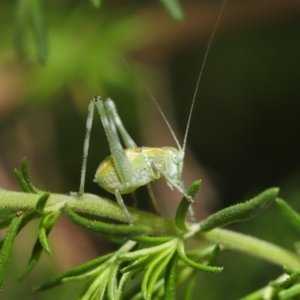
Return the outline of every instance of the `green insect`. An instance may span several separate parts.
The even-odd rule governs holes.
[[[172,189],[175,188],[191,201],[193,201],[185,192],[184,182],[181,177],[184,159],[184,148],[179,150],[172,147],[155,148],[143,147],[138,147],[127,132],[117,112],[116,106],[111,99],[107,99],[103,102],[100,96],[93,98],[89,104],[84,149],[82,172],[79,194],[83,194],[87,159],[90,135],[94,112],[94,106],[96,106],[102,122],[107,138],[111,154],[99,166],[96,172],[94,181],[107,191],[115,194],[117,201],[122,209],[128,220],[132,224],[133,220],[125,205],[121,195],[133,192],[139,187],[150,183],[152,181],[164,177],[167,183]],[[117,129],[126,148],[127,149],[123,149],[117,133]]]
[[[187,137],[191,118],[199,84],[212,40],[224,6],[226,1],[224,2],[209,41],[198,79],[190,110],[182,147],[178,141],[167,120],[154,97],[150,94],[152,100],[158,109],[169,129],[177,145],[178,149],[171,147],[154,148],[144,147],[138,147],[129,135],[124,126],[119,116],[114,102],[109,98],[103,102],[100,96],[94,97],[89,104],[83,153],[83,159],[80,184],[79,195],[84,194],[85,177],[89,144],[94,112],[94,107],[96,106],[106,134],[111,154],[99,166],[96,172],[94,181],[107,191],[115,194],[117,201],[127,218],[129,223],[133,225],[134,221],[127,209],[122,198],[122,194],[131,193],[141,186],[146,185],[153,181],[163,177],[171,189],[175,188],[192,203],[194,201],[186,193],[184,182],[182,178],[182,171],[183,167]],[[126,149],[123,148],[118,136],[118,131],[122,139]],[[193,217],[193,212],[191,207],[190,212]]]

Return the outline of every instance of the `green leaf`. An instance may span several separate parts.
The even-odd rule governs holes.
[[[152,256],[150,255],[146,255],[137,259],[132,263],[129,265],[125,267],[120,270],[122,273],[126,273],[130,271],[134,271],[138,269],[142,269],[146,267],[149,261],[150,262],[152,260]]]
[[[142,258],[150,256],[148,255],[153,255],[157,253],[160,253],[165,251],[171,247],[177,242],[177,238],[173,238],[173,240],[160,245],[147,248],[141,249],[131,252],[120,255],[119,258],[122,261],[129,261],[137,259],[141,257]]]
[[[32,184],[29,170],[27,158],[25,157],[24,157],[21,162],[21,172],[24,179],[27,184],[28,188],[30,189],[31,193],[37,193],[37,191],[35,187]]]
[[[277,204],[281,211],[287,218],[290,223],[300,232],[300,215],[290,206],[282,199],[277,198],[276,201]]]
[[[52,256],[52,252],[48,243],[47,237],[55,223],[61,214],[61,212],[58,212],[54,214],[50,213],[44,216],[40,224],[39,233],[39,240],[44,250],[47,254]]]
[[[24,278],[36,265],[38,262],[43,250],[47,247],[43,246],[39,238],[36,241],[36,242],[32,251],[32,253],[28,263],[26,267],[20,274],[18,277],[18,280],[20,280]],[[49,226],[47,230],[46,228],[46,234],[47,236],[50,232],[54,224],[54,222],[52,226],[50,226],[49,227],[50,223],[47,224]],[[58,215],[57,217],[57,219],[60,214],[56,214]],[[50,250],[49,246],[48,247]]]
[[[13,219],[14,217],[15,219],[16,213],[14,213],[9,215],[8,216],[0,221],[0,229],[3,229],[9,226],[9,225]]]
[[[293,297],[300,295],[300,284],[298,284],[293,286],[289,289],[280,291],[278,294],[278,299],[281,300],[287,300],[296,299]]]
[[[46,62],[48,49],[47,48],[47,36],[45,30],[45,26],[43,18],[43,16],[40,4],[40,0],[30,0],[30,11],[33,29],[36,44],[37,52],[37,56],[40,63],[43,64]]]
[[[14,240],[18,232],[18,230],[23,218],[23,214],[20,215],[15,217],[10,224],[7,231],[3,244],[0,255],[0,293],[1,293],[5,275],[7,268],[12,248]]]
[[[148,298],[151,298],[151,296],[153,293],[155,285],[159,277],[170,261],[174,254],[176,250],[176,248],[174,248],[173,251],[170,252],[157,266],[155,270],[152,274],[149,281],[148,286],[148,294],[150,297]]]
[[[117,282],[117,277],[119,269],[119,263],[114,262],[110,267],[110,271],[108,276],[109,278],[107,286],[107,295],[109,300],[113,300],[118,299],[117,297],[118,293],[117,286],[118,280]]]
[[[189,202],[185,197],[183,197],[176,211],[175,220],[176,226],[180,229],[184,231],[187,231],[188,229],[185,224],[185,221],[186,215],[191,204],[190,200]],[[200,180],[193,182],[191,186],[188,189],[186,193],[193,198],[194,198],[199,189],[201,184],[201,180]]]
[[[160,266],[163,265],[164,267],[164,260],[169,257],[168,256],[171,252],[167,250],[157,254],[155,258],[152,258],[151,262],[147,267],[146,273],[145,274],[143,278],[142,286],[141,288],[144,299],[151,299],[151,297],[153,290],[153,283],[154,279],[156,282],[157,278],[157,274],[158,272],[158,277],[161,272],[161,270]]]
[[[217,267],[209,266],[197,263],[189,259],[186,255],[184,249],[184,243],[183,241],[179,241],[177,249],[177,252],[179,256],[186,264],[195,269],[197,269],[205,272],[218,273],[222,271],[224,269],[221,267]]]
[[[195,282],[196,284],[197,274],[195,273],[193,273],[189,279],[189,281],[184,294],[184,300],[191,300],[195,297],[193,297],[195,292],[194,293]]]
[[[15,215],[18,210],[19,209],[13,208],[6,207],[8,208],[1,207],[3,208],[0,208],[0,216],[1,222],[3,221],[7,218],[11,216],[15,216]],[[0,196],[2,191],[4,192],[4,190],[0,188]],[[5,228],[4,226],[3,228]]]
[[[39,239],[37,239],[33,249],[32,252],[31,256],[27,265],[23,271],[19,274],[18,279],[19,280],[21,280],[35,267],[39,260],[43,250],[43,247],[42,247],[40,242]]]
[[[208,262],[208,265],[212,265],[215,261],[219,255],[220,253],[220,247],[221,246],[217,245],[213,248],[215,249],[211,252]]]
[[[118,292],[117,299],[122,299],[122,295],[124,295],[124,292],[125,286],[130,277],[131,277],[132,273],[133,272],[127,272],[123,274],[120,279],[118,287]]]
[[[218,227],[224,226],[234,222],[243,221],[251,218],[259,214],[268,208],[275,200],[279,192],[279,188],[271,188],[266,190],[254,198],[246,202],[237,204],[221,210],[211,215],[200,223],[200,231],[208,231]]]
[[[160,1],[167,11],[171,16],[173,19],[179,22],[182,22],[184,19],[184,13],[180,3],[179,0],[160,0]]]
[[[164,278],[165,278],[164,282],[165,298],[166,299],[170,300],[174,299],[175,300],[176,292],[176,275],[178,258],[178,254],[176,253],[174,253],[168,265],[167,266]]]
[[[293,271],[290,269],[285,269],[286,273],[290,273],[291,270],[292,272],[289,277],[285,279],[286,280],[280,282],[278,281],[273,281],[269,283],[272,286],[278,289],[287,289],[294,285],[295,283],[299,281],[300,277],[300,271]]]
[[[118,225],[110,224],[98,221],[93,221],[86,218],[80,216],[74,212],[66,205],[65,204],[64,209],[65,213],[69,216],[72,221],[78,225],[79,225],[94,232],[102,233],[102,234],[122,236],[131,237],[131,236],[140,235],[144,234],[150,230],[151,229],[147,226],[141,225]]]
[[[159,237],[149,236],[139,236],[137,237],[133,237],[130,239],[138,242],[141,243],[164,243],[169,241],[175,238],[172,236],[163,236]]]
[[[19,57],[24,58],[26,57],[25,37],[26,27],[26,23],[28,15],[28,1],[24,0],[17,0],[16,5],[16,9],[15,16],[16,14],[15,23],[15,39],[14,37],[15,42],[15,46]]]
[[[35,210],[41,214],[44,214],[44,209],[48,199],[50,195],[50,193],[46,192],[47,193],[43,193],[38,200],[36,206]]]
[[[27,212],[22,214],[23,216],[21,222],[21,223],[18,228],[18,234],[21,230],[21,229],[25,227],[31,220],[35,218],[40,217],[40,214],[34,211],[29,211],[31,212]],[[2,248],[3,244],[4,241],[1,241],[0,244],[0,249]]]
[[[92,270],[106,261],[114,255],[114,253],[110,253],[110,254],[105,255],[90,261],[75,268],[59,275],[55,277],[51,280],[45,283],[34,288],[34,290],[39,291],[46,290],[53,287],[64,283],[63,279],[74,276],[78,276],[88,272]]]
[[[19,170],[15,169],[14,172],[13,172],[17,180],[20,187],[21,187],[22,191],[26,193],[30,193],[32,192],[30,188],[27,183],[23,177],[22,173]]]

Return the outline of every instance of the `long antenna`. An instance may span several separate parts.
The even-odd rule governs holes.
[[[183,142],[182,151],[185,152],[186,145],[188,133],[190,125],[193,110],[200,83],[205,65],[206,63],[208,54],[217,28],[223,12],[227,0],[224,0],[221,7],[220,11],[218,15],[217,20],[214,26],[213,31],[210,37],[209,42],[206,49],[204,58],[199,75],[197,80],[196,87],[193,97],[191,107],[189,113],[188,119]]]
[[[171,126],[162,110],[157,101],[151,92],[148,87],[142,79],[135,71],[126,59],[121,55],[122,59],[133,74],[140,82],[143,87],[146,91],[150,97],[152,101],[155,105],[161,115],[169,130],[172,135],[175,142],[179,150],[182,151],[182,148],[174,132],[171,127]]]

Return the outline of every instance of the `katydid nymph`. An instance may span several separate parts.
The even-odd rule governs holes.
[[[182,177],[182,173],[188,132],[195,101],[199,85],[203,70],[212,41],[215,31],[220,19],[226,0],[224,0],[208,44],[200,72],[198,77],[195,91],[193,97],[186,127],[183,144],[181,146],[165,116],[154,97],[150,94],[152,100],[158,109],[170,131],[177,145],[178,149],[171,147],[154,148],[146,147],[138,147],[129,135],[124,126],[118,114],[114,103],[110,98],[103,101],[101,97],[97,96],[92,99],[88,108],[88,114],[86,126],[86,134],[84,143],[83,158],[79,194],[81,196],[84,192],[85,178],[90,135],[92,126],[94,111],[95,105],[103,125],[111,153],[99,166],[96,172],[94,181],[107,191],[115,194],[117,201],[130,224],[135,223],[125,205],[121,195],[133,192],[138,188],[162,177],[164,178],[171,189],[176,188],[188,201],[193,202],[192,198],[186,194],[185,186]],[[124,150],[119,139],[118,131],[126,148]],[[189,212],[193,215],[192,207]]]

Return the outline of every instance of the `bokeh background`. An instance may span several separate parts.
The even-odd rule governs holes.
[[[40,3],[44,21],[36,20],[45,27],[47,37],[45,50],[36,47],[35,36],[42,42],[41,33],[34,30],[29,12],[37,8],[35,0],[22,1],[2,1],[0,5],[0,187],[7,189],[19,190],[12,173],[25,155],[28,159],[34,184],[42,189],[63,193],[78,190],[87,108],[90,98],[97,94],[114,99],[126,127],[138,145],[157,147],[176,145],[152,102],[148,93],[134,73],[142,80],[161,106],[178,137],[182,142],[192,98],[207,44],[221,6],[221,1],[184,1],[185,21],[176,23],[157,1],[104,1],[97,10],[90,1],[45,1]],[[227,3],[210,50],[199,89],[189,132],[184,177],[187,185],[199,177],[204,181],[196,200],[195,211],[199,220],[215,210],[246,199],[271,186],[281,186],[281,196],[300,210],[300,141],[300,92],[299,88],[300,68],[300,2],[292,0],[232,0]],[[75,227],[63,217],[49,238],[55,258],[44,257],[41,264],[20,284],[16,279],[18,272],[25,267],[37,232],[38,222],[22,232],[17,240],[4,289],[4,299],[74,299],[82,286],[69,284],[44,293],[32,293],[31,287],[58,273],[114,248],[105,238],[89,234]],[[219,263],[226,267],[222,275],[200,274],[198,287],[203,299],[225,299],[236,299],[264,285],[281,273],[281,269],[264,262],[234,253],[223,254]],[[292,249],[297,236],[274,207],[255,219],[231,228],[260,237]],[[110,153],[99,118],[95,116],[88,164],[86,191],[107,196],[92,180],[98,164]],[[153,184],[162,214],[169,218],[173,217],[180,195],[170,191],[164,180]],[[152,209],[142,188],[137,194],[141,209]],[[135,71],[127,67],[128,62]]]

